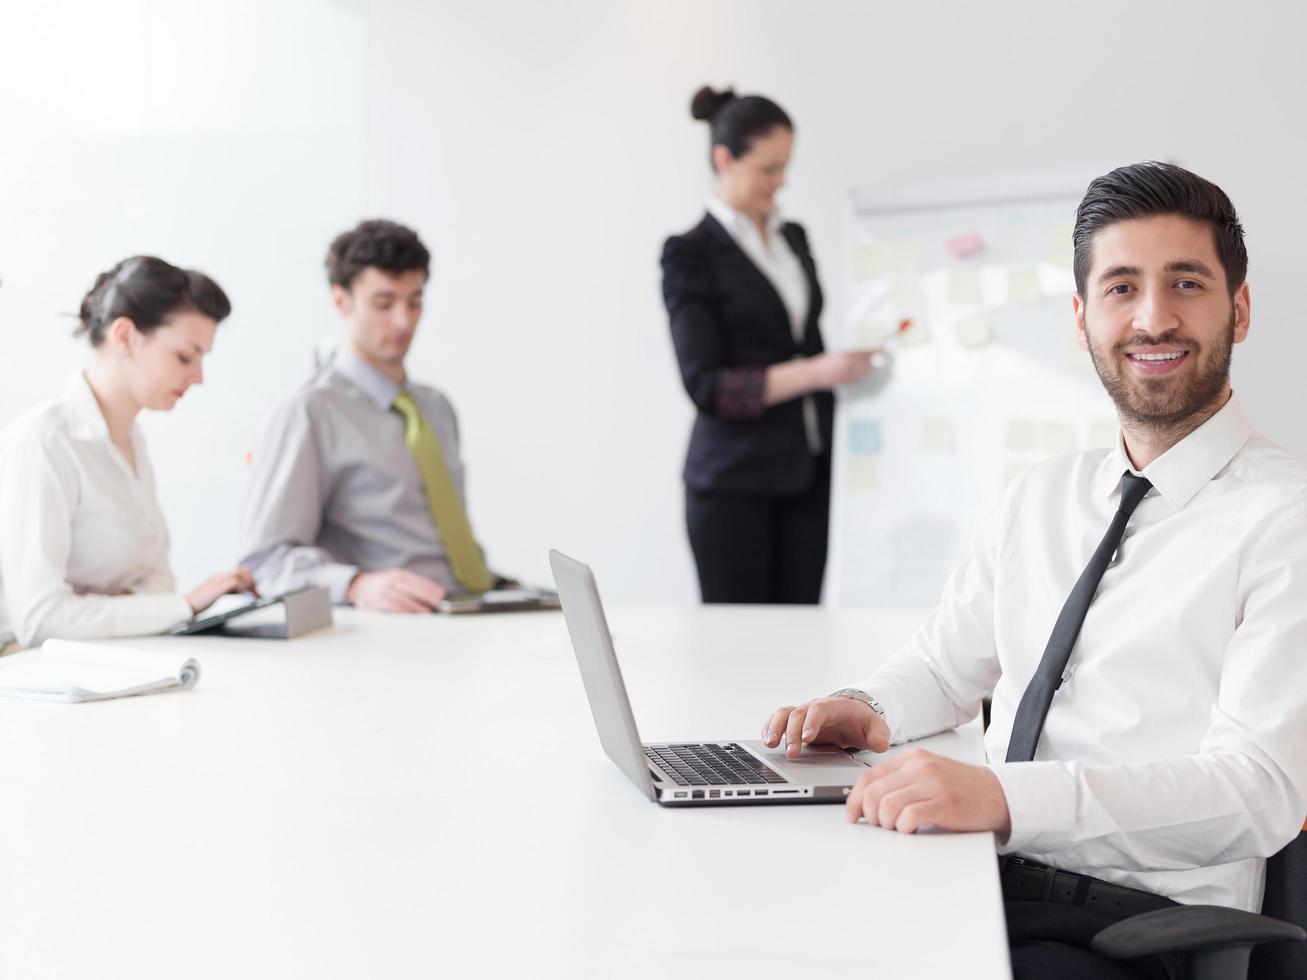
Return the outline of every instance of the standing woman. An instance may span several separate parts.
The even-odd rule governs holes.
[[[662,255],[663,291],[682,379],[697,412],[685,467],[687,526],[704,602],[818,603],[827,555],[833,406],[832,388],[861,379],[871,370],[870,352],[825,353],[818,324],[823,299],[804,228],[781,218],[774,197],[783,184],[794,141],[794,127],[788,115],[771,99],[703,88],[691,100],[693,118],[708,122],[715,186],[704,217],[690,232],[667,239]]]
[[[242,567],[215,575],[186,596],[177,593],[168,559],[169,537],[157,499],[153,473],[136,419],[141,409],[170,410],[191,385],[202,382],[202,360],[212,347],[218,322],[230,313],[230,303],[218,284],[200,272],[179,269],[158,258],[137,255],[101,274],[81,304],[78,334],[87,336],[95,352],[88,367],[69,376],[63,394],[24,413],[0,434],[0,649],[37,645],[48,638],[81,639],[159,633],[201,611],[225,593],[253,590],[252,576]]]

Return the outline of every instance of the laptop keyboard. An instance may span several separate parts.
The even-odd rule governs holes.
[[[679,785],[706,786],[749,784],[782,784],[788,782],[784,777],[735,743],[709,744],[685,744],[645,747],[646,756],[654,762]]]

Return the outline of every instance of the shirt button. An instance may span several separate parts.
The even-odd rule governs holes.
[[[1128,538],[1132,537],[1135,533],[1136,528],[1132,527],[1127,527],[1124,532],[1123,537]]]

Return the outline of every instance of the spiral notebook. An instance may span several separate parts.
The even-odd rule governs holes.
[[[198,662],[186,654],[135,650],[101,644],[51,639],[38,648],[0,658],[0,695],[63,702],[81,702],[144,694],[191,687],[198,681],[200,670]]]

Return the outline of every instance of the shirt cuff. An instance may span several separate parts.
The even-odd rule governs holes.
[[[1000,847],[1001,852],[1030,851],[1045,853],[1061,849],[1069,843],[1076,826],[1076,776],[1068,764],[1059,762],[1016,762],[993,764],[989,767],[998,778],[1008,806],[1011,829],[1007,842]]]
[[[723,368],[719,370],[715,395],[717,414],[723,419],[744,419],[761,417],[764,411],[763,396],[767,368],[760,366],[741,367]]]

